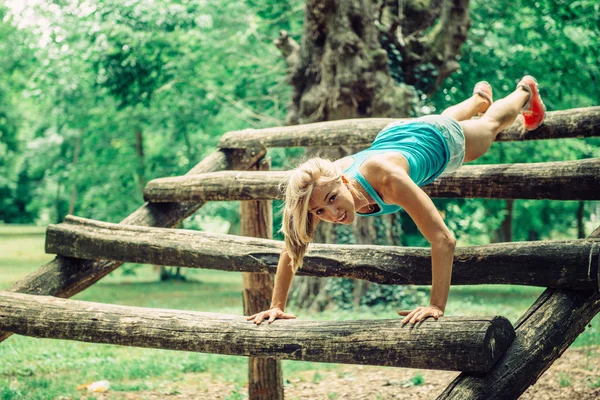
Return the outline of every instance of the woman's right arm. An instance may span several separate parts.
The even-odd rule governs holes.
[[[270,309],[265,311],[260,312],[251,316],[247,317],[248,321],[252,320],[255,324],[259,324],[264,320],[268,318],[268,324],[272,323],[276,319],[291,319],[296,318],[294,315],[286,313],[284,311],[289,291],[294,274],[291,264],[291,259],[284,248],[280,256],[277,268],[275,279],[272,299]]]

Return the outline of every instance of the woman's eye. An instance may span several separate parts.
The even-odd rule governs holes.
[[[318,209],[315,213],[316,215],[320,215],[322,213],[322,209]]]
[[[330,198],[329,202],[331,203],[331,202],[335,201],[336,195],[332,195]]]

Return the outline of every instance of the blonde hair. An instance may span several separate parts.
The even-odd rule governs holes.
[[[302,164],[287,178],[281,183],[280,188],[285,185],[285,201],[281,231],[284,235],[286,251],[291,259],[291,265],[294,273],[301,267],[308,245],[313,239],[317,221],[317,217],[309,212],[309,204],[311,196],[315,187],[335,182],[341,178],[341,172],[332,161],[317,157],[308,160]]]

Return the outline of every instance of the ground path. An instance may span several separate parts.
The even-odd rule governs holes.
[[[285,388],[286,399],[337,400],[346,399],[350,400],[427,399],[435,399],[458,373],[441,371],[349,365],[345,365],[330,371],[304,371],[294,376],[286,376],[287,382]],[[600,347],[569,348],[540,379],[520,397],[524,400],[590,400],[600,398]],[[160,390],[136,392],[112,392],[95,397],[102,400],[115,399],[139,400],[172,399],[247,399],[247,388],[240,388],[236,394],[226,382],[212,380],[209,373],[204,374],[187,374],[183,381],[163,384]]]

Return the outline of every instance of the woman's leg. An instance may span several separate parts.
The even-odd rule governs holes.
[[[529,98],[530,93],[522,87],[518,87],[515,91],[506,97],[493,103],[481,118],[472,120],[463,120],[459,122],[464,131],[465,137],[465,158],[464,162],[472,161],[480,157],[488,151],[499,132],[500,132],[512,124]]]

